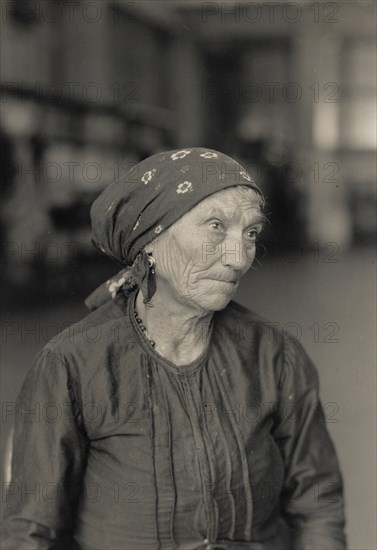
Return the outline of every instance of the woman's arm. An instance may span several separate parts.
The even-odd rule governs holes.
[[[293,550],[342,550],[346,549],[343,485],[342,478],[335,449],[327,430],[322,406],[319,400],[318,377],[317,371],[299,342],[290,336],[284,346],[284,357],[280,382],[280,399],[278,420],[274,433],[281,450],[285,465],[285,484],[281,499],[282,514],[291,529]]]
[[[16,410],[12,463],[12,476],[5,499],[4,525],[2,540],[2,550],[42,549],[47,550],[73,550],[77,547],[73,540],[76,508],[80,494],[85,466],[87,445],[80,412],[74,397],[74,384],[71,379],[64,359],[52,351],[45,348],[38,355],[34,365],[26,377],[17,401]]]

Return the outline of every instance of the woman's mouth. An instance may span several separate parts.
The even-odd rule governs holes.
[[[238,285],[238,281],[233,280],[231,281],[227,281],[216,279],[209,279],[211,282],[215,284],[218,288],[227,293],[233,293],[236,289]]]

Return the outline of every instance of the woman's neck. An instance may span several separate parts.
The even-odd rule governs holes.
[[[138,292],[135,305],[136,310],[151,339],[155,341],[159,353],[167,359],[177,365],[184,365],[195,361],[204,351],[207,347],[211,320],[214,312],[203,311],[189,307],[176,301],[170,296],[163,296],[161,291],[157,290],[153,298],[153,308],[144,307],[142,292]]]

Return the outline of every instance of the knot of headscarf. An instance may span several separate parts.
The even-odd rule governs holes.
[[[143,251],[144,247],[205,198],[226,188],[240,185],[250,187],[263,196],[261,191],[247,172],[237,161],[220,152],[203,148],[187,148],[156,154],[142,161],[131,169],[123,178],[109,185],[94,202],[91,208],[92,241],[102,252],[121,263],[124,267],[120,272],[95,290],[87,299],[85,303],[89,309],[94,309],[115,296],[125,285],[129,287],[139,287],[145,296],[147,291],[146,286],[152,284],[148,278],[149,266],[147,254]],[[149,288],[149,295],[154,292],[154,288]]]

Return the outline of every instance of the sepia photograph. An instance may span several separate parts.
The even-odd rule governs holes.
[[[0,147],[1,313],[0,550],[377,550],[376,406],[377,54],[377,3],[373,0],[218,1],[180,0],[0,0]]]

